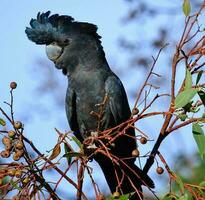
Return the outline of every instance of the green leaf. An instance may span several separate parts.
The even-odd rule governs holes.
[[[9,181],[12,186],[16,189],[20,191],[23,190],[18,186],[18,182],[15,181],[14,183],[14,181],[10,179]]]
[[[203,159],[203,158],[205,151],[205,137],[204,132],[201,126],[197,123],[193,123],[192,126],[192,130],[194,138],[197,144],[200,155],[202,159]]]
[[[186,72],[185,85],[185,89],[184,90],[190,89],[192,86],[192,77],[191,72],[187,69],[186,68]]]
[[[205,187],[205,181],[202,181],[199,185],[199,186],[204,187]]]
[[[190,14],[191,8],[191,6],[189,0],[184,0],[183,7],[183,11],[186,17]]]
[[[190,200],[189,196],[186,192],[185,194],[178,198],[178,200]]]
[[[196,86],[198,84],[202,76],[203,72],[203,70],[199,71],[199,72],[196,79]]]
[[[1,118],[0,119],[0,125],[5,126],[6,124],[5,120]]]
[[[129,193],[127,194],[122,195],[118,198],[117,199],[117,200],[129,200],[129,198],[131,194]],[[107,199],[108,200],[116,200],[116,199],[116,198],[112,196]]]
[[[71,157],[70,158],[74,157],[78,157],[83,156],[83,154],[78,152],[69,152],[65,154],[62,156],[67,158]]]
[[[175,174],[176,176],[176,181],[178,184],[182,193],[184,194],[184,185],[180,177],[181,176],[179,176]]]
[[[69,144],[68,146],[65,142],[64,145],[65,155],[71,152],[72,150],[69,146]],[[71,164],[72,158],[71,156],[63,156],[66,157],[68,165],[70,165]]]
[[[204,93],[201,89],[199,92],[198,90],[198,94],[204,106],[205,106],[205,91]]]
[[[173,194],[166,194],[163,198],[163,200],[178,200],[178,196],[177,196]]]
[[[196,88],[191,88],[186,90],[185,90],[181,92],[176,96],[175,101],[175,107],[176,109],[179,108],[183,107],[191,101],[194,96],[195,96],[198,91],[198,89]]]
[[[81,150],[82,150],[83,146],[81,142],[74,136],[72,136],[72,140],[76,143]]]

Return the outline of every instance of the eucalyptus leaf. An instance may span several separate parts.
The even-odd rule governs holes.
[[[204,132],[201,126],[197,123],[193,123],[192,125],[192,129],[193,135],[198,147],[199,153],[202,159],[203,159],[205,151],[205,137]]]
[[[0,119],[0,125],[5,126],[6,124],[5,120],[1,118]]]
[[[198,84],[202,76],[203,72],[203,70],[199,71],[199,72],[196,79],[196,86]]]
[[[185,194],[178,198],[178,200],[191,200],[193,198],[190,199],[188,194],[186,192]]]
[[[186,17],[189,16],[189,15],[191,11],[191,6],[189,0],[184,0],[183,7],[183,11]]]
[[[78,152],[69,152],[65,154],[62,156],[67,158],[71,157],[70,158],[74,157],[78,157],[83,156],[83,154]]]
[[[69,146],[69,144],[68,146],[65,142],[64,145],[65,155],[71,152],[72,150]],[[71,156],[63,156],[66,157],[68,165],[70,165],[71,164],[72,158]]]
[[[183,107],[189,103],[191,101],[198,91],[198,89],[196,88],[192,88],[185,90],[181,92],[176,96],[175,101],[175,109]]]
[[[198,94],[204,106],[205,106],[205,91],[204,93],[201,89],[199,92],[198,90]]]
[[[74,136],[72,136],[72,140],[76,143],[81,150],[82,150],[83,146],[81,142]]]
[[[131,194],[125,194],[120,196],[119,195],[119,199],[118,197],[117,200],[129,200],[129,198]],[[108,200],[116,200],[116,199],[116,198],[112,196],[108,198],[106,199]]]
[[[186,69],[186,73],[185,84],[185,90],[190,89],[192,86],[192,76],[190,71],[188,70],[190,69]]]
[[[49,160],[53,160],[54,159],[60,154],[61,150],[60,144],[58,144],[60,143],[56,144],[53,150],[51,156],[50,154]]]
[[[184,185],[180,177],[181,176],[179,176],[175,174],[176,176],[176,181],[178,184],[182,193],[184,194],[185,189],[184,191]]]
[[[163,200],[178,200],[178,196],[177,196],[173,194],[166,194],[163,198]]]

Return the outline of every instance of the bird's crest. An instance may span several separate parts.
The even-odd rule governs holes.
[[[53,41],[57,41],[66,36],[70,31],[77,32],[92,35],[95,39],[99,40],[101,38],[97,33],[97,27],[96,25],[84,22],[80,22],[74,21],[74,18],[70,17],[72,16],[53,14],[55,15],[48,16],[50,15],[50,11],[49,11],[45,13],[38,13],[36,19],[31,19],[30,22],[30,26],[32,27],[27,27],[25,31],[29,39],[37,44],[49,44],[53,42]]]

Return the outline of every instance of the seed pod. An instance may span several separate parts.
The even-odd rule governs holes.
[[[11,82],[10,85],[11,90],[12,89],[16,89],[17,85],[17,83],[15,82]]]
[[[29,177],[27,177],[23,179],[23,184],[27,184],[30,180]]]
[[[7,171],[7,175],[13,177],[11,176],[15,176],[15,174],[16,170],[14,169],[10,169]]]
[[[19,150],[17,149],[14,154],[19,155],[17,156],[22,157],[23,153],[24,155],[24,150]]]
[[[9,138],[5,136],[5,137],[2,138],[2,143],[5,145],[9,143],[11,143],[11,142],[10,138]]]
[[[22,122],[18,121],[17,121],[15,122],[14,123],[14,128],[18,129],[22,128]]]
[[[12,200],[20,200],[20,196],[19,198],[18,195],[16,195],[12,197]]]
[[[4,185],[3,184],[3,179],[1,177],[0,182],[0,186]]]
[[[132,156],[135,157],[139,157],[140,153],[138,149],[136,149],[132,151]]]
[[[16,170],[15,175],[17,178],[20,178],[22,174],[22,171],[20,170]]]
[[[22,150],[24,146],[22,141],[18,140],[15,144],[15,148],[21,150]]]
[[[8,136],[12,138],[15,136],[16,132],[14,130],[10,130],[8,133]]]
[[[146,144],[147,142],[147,138],[143,137],[140,138],[140,143],[142,144]]]
[[[20,160],[20,156],[15,153],[13,155],[13,160],[16,161]]]
[[[159,174],[163,174],[164,170],[162,167],[157,167],[156,172]]]
[[[117,191],[116,190],[113,194],[114,199],[116,199],[120,197],[120,193]]]
[[[0,153],[2,158],[8,158],[10,155],[11,154],[9,150],[4,150]]]
[[[7,150],[11,150],[12,146],[12,143],[9,143],[5,145],[5,149]]]
[[[137,115],[139,113],[139,109],[135,107],[134,109],[133,107],[132,114],[133,115]]]

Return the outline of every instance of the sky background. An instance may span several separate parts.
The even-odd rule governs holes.
[[[148,36],[157,34],[151,28],[159,23],[166,23],[167,18],[149,23],[141,27],[137,30],[133,29],[131,25],[122,26],[122,18],[127,12],[129,8],[129,4],[122,0],[107,0],[101,1],[91,0],[87,1],[77,0],[60,0],[56,1],[52,0],[37,0],[33,1],[23,0],[19,1],[1,0],[0,15],[1,19],[0,34],[1,53],[0,82],[0,106],[7,110],[3,101],[8,101],[9,97],[9,82],[16,81],[18,86],[14,93],[15,97],[14,104],[16,120],[22,120],[25,124],[25,133],[27,137],[31,139],[38,148],[43,152],[50,149],[56,144],[57,136],[54,131],[54,126],[63,131],[69,130],[66,119],[63,102],[60,109],[55,111],[55,106],[52,100],[52,96],[42,95],[37,96],[36,88],[39,84],[42,78],[39,69],[39,64],[36,60],[42,60],[46,62],[55,70],[53,65],[46,57],[44,46],[38,46],[28,40],[25,34],[25,27],[29,25],[30,18],[35,18],[38,12],[44,12],[51,10],[52,14],[56,13],[70,15],[78,21],[83,21],[93,23],[98,25],[98,32],[102,37],[102,43],[109,63],[122,80],[128,93],[131,106],[135,100],[130,97],[130,88],[137,79],[139,85],[145,77],[143,73],[139,72],[133,75],[132,71],[126,72],[126,76],[121,72],[121,68],[126,71],[126,64],[127,54],[120,49],[118,43],[118,39],[124,35],[131,39],[137,35],[141,37],[140,32],[140,28],[145,29]],[[183,150],[188,152],[192,152],[196,150],[196,146],[191,142],[183,142],[183,146],[178,145],[177,150],[171,147],[184,138],[191,138],[191,133],[189,136],[177,134],[170,138],[168,143],[165,142],[162,147],[162,152],[166,152],[170,155],[168,160],[172,166],[172,161],[171,157],[176,151]],[[63,88],[59,88],[57,95],[61,96],[65,96],[65,90],[67,86],[67,81],[63,75],[56,70],[56,75],[61,83]],[[153,126],[157,131],[160,127],[159,123],[155,123],[160,119],[156,118],[156,121],[146,124],[147,130],[151,130]],[[104,179],[100,171],[95,174],[97,180]],[[150,174],[156,179],[162,179],[155,175],[154,168]],[[151,55],[156,55],[158,51],[152,51],[148,50],[147,53]],[[98,182],[106,189],[108,189],[104,181]],[[160,191],[159,187],[161,183],[157,181],[157,187],[156,191]],[[156,134],[150,133],[152,138],[156,138]],[[39,104],[41,112],[35,107]],[[176,6],[170,3],[166,6]],[[157,0],[156,5],[162,1]],[[46,105],[45,111],[42,105]],[[91,166],[96,166],[92,162]],[[177,22],[177,18],[173,19]]]

